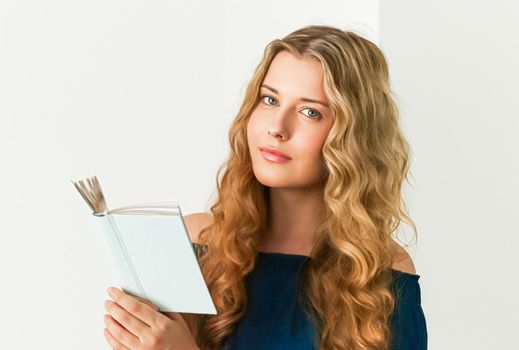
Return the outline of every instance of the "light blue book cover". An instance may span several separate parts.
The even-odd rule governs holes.
[[[217,312],[201,271],[196,254],[185,225],[179,203],[173,201],[139,203],[129,206],[108,210],[96,178],[93,182],[89,182],[90,188],[75,183],[76,187],[92,209],[93,233],[104,251],[108,271],[112,285],[117,286],[130,293],[149,300],[159,307],[160,312],[175,312],[209,314],[216,314]]]

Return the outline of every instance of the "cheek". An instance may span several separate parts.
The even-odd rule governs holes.
[[[294,142],[295,150],[296,148],[300,159],[305,165],[310,166],[314,166],[321,161],[322,146],[324,142],[322,135],[311,134],[309,135],[303,135]]]
[[[258,140],[261,132],[262,131],[262,127],[258,122],[257,118],[253,112],[247,124],[247,138],[249,146],[249,147],[253,146],[257,146],[255,140]]]
[[[297,144],[294,144],[294,149],[297,149],[297,160],[294,164],[294,174],[297,174],[297,177],[303,178],[310,182],[318,181],[321,177],[324,170],[324,166],[322,163],[322,147],[325,141],[326,135],[317,134],[308,134],[303,137],[297,139]]]

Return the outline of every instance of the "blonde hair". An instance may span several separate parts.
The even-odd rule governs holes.
[[[394,242],[392,236],[402,220],[411,225],[416,233],[416,227],[408,214],[401,194],[403,181],[407,179],[410,149],[398,125],[398,111],[390,90],[388,69],[385,57],[376,45],[353,32],[322,25],[311,25],[299,29],[280,39],[275,39],[266,46],[262,60],[255,70],[238,113],[229,130],[230,155],[217,172],[217,197],[210,209],[214,220],[200,232],[197,242],[207,248],[199,261],[205,278],[218,311],[217,315],[191,315],[191,325],[201,349],[220,349],[225,338],[231,334],[246,309],[247,299],[244,277],[254,269],[259,237],[266,227],[268,189],[254,177],[246,135],[247,122],[260,99],[259,88],[275,55],[285,50],[301,58],[311,58],[321,62],[324,73],[324,89],[333,112],[334,123],[322,148],[323,164],[326,170],[323,180],[326,218],[317,229],[311,258],[303,272],[302,294],[307,315],[314,323],[318,336],[316,343],[320,349],[389,349],[392,339],[390,320],[395,306],[395,298],[390,289]]]

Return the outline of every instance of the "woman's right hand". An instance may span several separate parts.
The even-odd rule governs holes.
[[[110,314],[105,320],[107,327],[105,331],[105,336],[110,345],[115,349],[142,350],[199,350],[191,331],[181,314],[177,312],[171,312],[163,313],[158,311],[158,307],[148,300],[127,293],[115,288],[110,288],[114,293],[110,294],[114,300],[105,302],[105,307]]]

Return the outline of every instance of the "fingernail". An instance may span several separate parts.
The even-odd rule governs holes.
[[[117,296],[120,292],[121,291],[116,288],[110,287],[107,289],[107,293],[112,297],[113,297]]]

